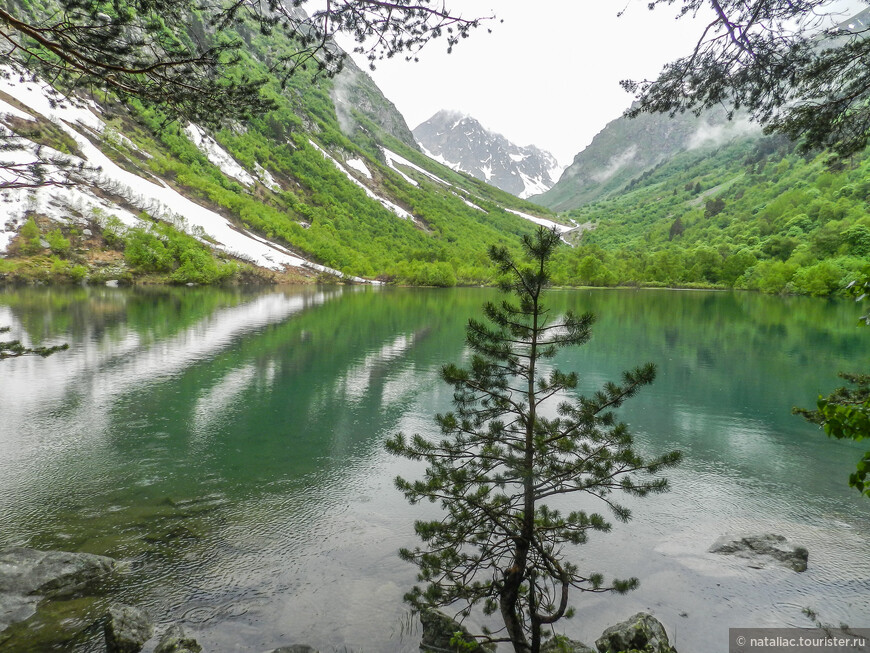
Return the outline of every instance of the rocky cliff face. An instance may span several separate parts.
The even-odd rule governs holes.
[[[487,130],[474,118],[452,111],[441,111],[414,129],[413,133],[418,142],[432,157],[453,168],[467,173],[514,195],[523,198],[544,192],[553,185],[561,170],[553,155],[534,146],[519,147],[503,136]]]
[[[357,129],[367,129],[365,124],[368,120],[386,133],[412,148],[420,150],[412,133],[405,120],[393,103],[386,98],[368,74],[362,71],[348,56],[341,71],[333,80],[332,88],[330,93],[341,129],[348,137],[353,137]]]

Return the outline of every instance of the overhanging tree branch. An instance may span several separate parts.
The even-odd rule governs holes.
[[[275,104],[262,93],[268,76],[254,73],[241,64],[242,33],[280,34],[291,44],[290,51],[271,62],[269,72],[285,85],[294,73],[313,64],[320,73],[334,74],[340,70],[345,55],[332,40],[340,32],[349,33],[357,44],[355,50],[366,55],[372,66],[377,60],[402,54],[411,59],[431,40],[444,39],[450,50],[486,18],[467,18],[448,9],[440,0],[329,0],[325,7],[308,16],[303,10],[306,0],[187,0],[58,0],[40,15],[20,4],[0,6],[0,60],[16,66],[16,74],[47,81],[64,93],[83,91],[102,94],[123,102],[134,99],[163,111],[168,117],[214,127],[268,111]],[[0,170],[8,169],[8,163],[0,163]]]
[[[839,160],[863,150],[867,146],[870,123],[867,106],[870,101],[870,40],[866,39],[867,28],[845,24],[832,25],[841,16],[833,15],[829,0],[651,0],[649,8],[678,5],[678,17],[695,17],[702,12],[709,12],[715,19],[706,24],[691,54],[666,65],[656,80],[624,80],[621,85],[635,96],[636,102],[627,113],[631,116],[644,112],[676,113],[686,111],[700,112],[718,106],[727,106],[729,118],[737,111],[745,111],[769,132],[782,133],[797,141],[802,151],[828,148]]]

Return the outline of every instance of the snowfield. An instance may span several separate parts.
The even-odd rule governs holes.
[[[396,165],[402,165],[412,169],[422,174],[432,180],[443,185],[452,187],[453,185],[437,176],[418,166],[401,156],[383,147],[381,149],[389,167],[390,167],[413,185],[418,186],[417,182],[411,179],[396,167]]]
[[[505,208],[505,210],[522,218],[532,222],[546,227],[550,229],[555,228],[560,234],[569,231],[575,228],[568,226],[545,219],[530,215],[516,210]]]

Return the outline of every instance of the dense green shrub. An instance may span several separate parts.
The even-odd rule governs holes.
[[[152,273],[167,272],[173,269],[175,261],[171,253],[167,250],[163,241],[154,234],[141,228],[129,230],[125,240],[124,257],[128,264],[143,271]]]
[[[776,260],[766,260],[760,262],[748,270],[744,276],[744,284],[747,288],[769,293],[780,293],[785,292],[797,269],[796,265]]]
[[[429,263],[417,261],[398,266],[398,278],[401,283],[412,285],[424,286],[451,287],[457,285],[457,278],[451,266],[445,262]]]
[[[22,253],[28,255],[39,253],[43,249],[40,242],[41,232],[34,219],[31,216],[20,229],[19,234],[22,240],[20,248]]]
[[[167,274],[170,281],[177,283],[186,283],[209,284],[226,280],[236,275],[239,270],[238,264],[217,261],[211,249],[192,236],[177,229],[166,223],[156,223],[128,229],[123,237],[125,259],[129,265],[141,272],[152,274]]]
[[[816,296],[828,296],[843,286],[841,281],[844,271],[828,261],[823,261],[813,266],[798,269],[793,276],[792,283],[795,290],[800,293]]]
[[[46,234],[46,239],[49,244],[50,250],[56,255],[64,257],[69,254],[71,246],[70,240],[65,237],[59,229],[55,229]]]
[[[102,226],[102,235],[108,246],[119,250],[123,250],[125,246],[125,235],[127,230],[125,226],[118,217],[113,215],[105,217],[99,213],[96,215]]]

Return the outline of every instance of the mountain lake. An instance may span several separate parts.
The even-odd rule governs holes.
[[[178,620],[194,633],[206,652],[260,651],[305,643],[323,652],[416,652],[420,633],[401,597],[415,582],[415,567],[398,560],[397,549],[416,544],[413,521],[438,514],[437,505],[408,505],[392,484],[395,476],[420,477],[422,466],[388,455],[383,441],[396,432],[438,435],[432,415],[450,410],[453,391],[438,378],[441,364],[467,361],[463,326],[496,291],[482,289],[304,288],[259,290],[144,287],[132,288],[20,288],[0,292],[0,325],[33,344],[69,343],[69,349],[44,359],[32,356],[0,361],[0,548],[16,545],[110,555],[124,563],[103,596],[79,606],[93,621],[111,600],[145,607],[160,625]],[[644,610],[661,619],[678,651],[704,653],[728,651],[728,627],[811,627],[806,607],[826,623],[870,627],[870,503],[846,484],[866,443],[830,441],[818,428],[791,414],[792,406],[812,407],[818,395],[839,385],[837,371],[868,371],[870,331],[856,326],[861,307],[850,301],[768,296],[747,293],[620,289],[551,291],[548,301],[555,314],[569,309],[598,315],[590,343],[557,356],[559,369],[579,372],[581,392],[591,392],[628,369],[651,360],[658,368],[657,380],[620,410],[645,454],[682,449],[685,461],[669,473],[670,493],[627,501],[634,518],[563,552],[583,570],[600,571],[608,578],[638,576],[641,588],[626,595],[572,593],[576,616],[557,624],[558,631],[591,645],[606,627]],[[803,574],[778,566],[750,567],[747,560],[707,553],[714,540],[727,533],[777,533],[809,549],[809,567]],[[104,651],[97,629],[64,641],[40,626],[38,614],[30,629],[0,636],[0,651]],[[484,622],[472,614],[471,629]]]

